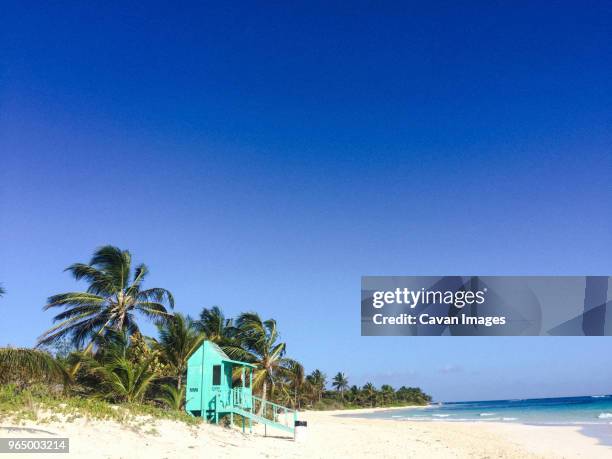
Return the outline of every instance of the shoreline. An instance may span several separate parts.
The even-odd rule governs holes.
[[[407,409],[424,409],[433,405],[415,406],[363,409],[345,410],[334,410],[333,415],[345,416],[348,418],[354,418],[370,420],[377,420],[397,422],[447,424],[459,424],[492,425],[497,424],[502,425],[519,425],[535,427],[553,428],[566,427],[577,429],[580,434],[586,437],[596,439],[601,445],[612,447],[612,422],[570,422],[566,423],[562,422],[553,422],[547,423],[531,422],[518,419],[514,420],[487,420],[486,418],[480,419],[452,419],[442,418],[420,419],[412,419],[408,417],[394,418],[380,418],[360,417],[359,414],[369,414],[387,411]]]
[[[405,406],[383,407],[359,408],[340,409],[334,410],[307,410],[299,411],[299,413],[320,413],[339,414],[343,414],[359,413],[364,414],[380,412],[389,411],[403,410],[408,409],[423,409],[427,408],[432,405],[409,405]]]

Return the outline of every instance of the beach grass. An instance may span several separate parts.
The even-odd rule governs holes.
[[[9,419],[19,424],[28,421],[35,421],[39,423],[47,423],[60,420],[70,422],[78,418],[86,418],[94,420],[110,420],[135,427],[144,427],[147,420],[167,419],[184,423],[188,425],[197,425],[202,422],[201,418],[195,418],[182,411],[164,409],[151,404],[141,403],[112,404],[100,398],[71,396],[51,393],[45,385],[34,385],[28,388],[20,389],[13,385],[0,386],[0,416]]]

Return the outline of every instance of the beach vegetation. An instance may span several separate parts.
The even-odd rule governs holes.
[[[332,409],[427,404],[432,399],[419,388],[401,386],[398,390],[383,384],[379,390],[371,383],[349,386],[349,378],[345,372],[339,370],[331,380],[330,391],[326,374],[320,368],[307,372],[303,364],[287,355],[288,345],[281,337],[277,322],[272,318],[264,320],[255,312],[245,312],[234,318],[226,316],[220,307],[203,308],[196,320],[174,310],[174,297],[166,288],[144,288],[144,282],[149,271],[144,263],[133,267],[131,252],[108,245],[96,250],[88,264],[76,263],[66,269],[77,280],[85,280],[88,285],[85,290],[58,294],[50,297],[42,309],[63,309],[52,318],[56,325],[43,333],[36,348],[0,347],[0,415],[10,414],[15,419],[55,419],[72,420],[85,416],[96,419],[110,419],[120,422],[132,422],[139,417],[175,419],[189,423],[200,422],[184,412],[187,360],[206,339],[215,342],[233,359],[249,362],[255,366],[253,381],[254,395],[296,409]],[[143,318],[156,324],[157,334],[153,337],[143,335],[139,323]]]
[[[0,348],[0,384],[7,384],[11,383],[20,386],[26,386],[34,382],[44,379],[51,383],[68,383],[70,378],[62,362],[55,358],[50,354],[44,351],[35,349],[5,347],[7,348]]]
[[[349,387],[348,383],[348,379],[344,373],[343,372],[339,372],[334,376],[333,380],[332,385],[340,394],[343,399],[345,390]]]

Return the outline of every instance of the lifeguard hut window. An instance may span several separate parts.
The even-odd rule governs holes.
[[[221,365],[213,365],[213,375],[212,384],[213,386],[217,386],[221,385]]]

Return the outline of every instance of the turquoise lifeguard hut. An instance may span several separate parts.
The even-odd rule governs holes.
[[[253,421],[295,434],[295,424],[297,420],[297,411],[261,399],[252,394],[253,371],[257,368],[249,363],[230,359],[220,347],[211,341],[204,341],[188,360],[187,374],[186,401],[186,411],[194,416],[201,417],[211,422],[218,423],[222,416],[229,415],[232,423],[236,414],[242,416],[242,426],[244,432],[246,422],[251,430]]]

